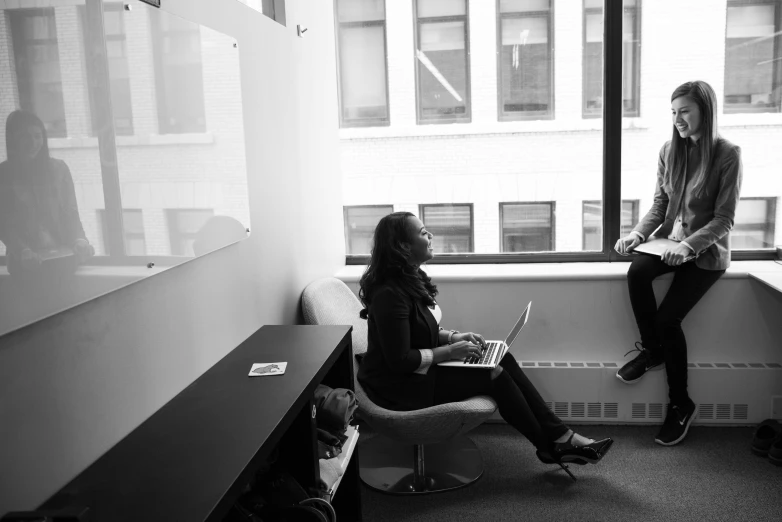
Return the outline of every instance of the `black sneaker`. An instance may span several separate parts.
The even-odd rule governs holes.
[[[648,371],[664,369],[665,365],[663,357],[659,349],[655,353],[645,347],[639,342],[635,343],[636,348],[626,353],[625,356],[634,351],[640,352],[633,360],[627,363],[616,373],[616,377],[626,384],[636,383]]]
[[[669,404],[666,418],[662,427],[655,438],[655,442],[661,445],[668,446],[672,446],[682,441],[687,434],[690,425],[695,417],[696,406],[692,401],[688,399],[689,403],[682,406]]]

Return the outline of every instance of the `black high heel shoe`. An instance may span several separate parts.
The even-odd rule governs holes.
[[[611,438],[603,439],[584,446],[575,446],[571,443],[574,432],[565,443],[553,443],[550,452],[536,451],[536,455],[541,462],[548,464],[558,464],[575,482],[576,479],[564,463],[574,463],[579,465],[594,464],[600,461],[610,448],[613,443]]]

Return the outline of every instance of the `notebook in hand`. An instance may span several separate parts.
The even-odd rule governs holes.
[[[642,243],[635,247],[632,252],[638,252],[658,256],[662,256],[663,252],[668,248],[673,248],[680,244],[680,242],[674,240],[663,238],[654,238]],[[690,255],[685,258],[684,262],[694,259],[695,255]]]
[[[461,360],[451,360],[438,363],[438,366],[447,366],[465,368],[471,368],[492,369],[496,367],[507,352],[519,333],[526,323],[528,318],[531,306],[531,300],[504,341],[486,341],[486,348],[482,350],[482,355],[479,357],[468,358]]]

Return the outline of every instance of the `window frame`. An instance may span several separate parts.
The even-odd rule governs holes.
[[[364,258],[369,259],[369,255],[363,254],[347,254],[349,243],[348,213],[349,209],[360,208],[390,208],[392,213],[394,212],[394,208],[393,204],[374,204],[372,205],[343,205],[343,225],[346,255],[358,258]],[[360,263],[364,265],[368,263]]]
[[[504,252],[504,246],[505,230],[503,224],[503,218],[504,206],[509,205],[549,205],[549,210],[551,234],[550,243],[551,249],[542,251],[544,253],[556,252],[556,200],[550,200],[548,201],[515,201],[499,202],[499,249],[501,254],[518,254],[521,252]],[[532,253],[533,255],[540,253]]]
[[[122,254],[123,256],[139,258],[141,257],[146,258],[148,254],[127,254],[128,248],[127,241],[131,239],[141,239],[144,243],[144,249],[146,253],[147,244],[145,232],[143,225],[144,219],[143,208],[122,208],[123,220],[123,227],[127,221],[124,216],[127,214],[135,214],[139,215],[142,223],[142,232],[129,232],[123,228],[122,236],[122,240],[124,247]],[[109,213],[105,208],[101,209],[95,209],[99,217],[98,219],[103,240],[106,251],[105,257],[117,257],[111,253],[111,244],[108,238],[112,235]]]
[[[416,125],[430,125],[458,123],[472,123],[471,75],[470,11],[469,0],[463,0],[465,8],[465,15],[459,15],[418,18],[418,5],[420,0],[413,0],[413,22],[414,26],[413,53],[415,80],[416,114]],[[426,23],[452,22],[457,21],[464,22],[465,64],[465,73],[466,83],[465,88],[466,110],[464,117],[454,118],[445,118],[423,119],[422,114],[420,68],[422,66],[416,56],[419,46],[422,21]]]
[[[775,114],[782,113],[782,60],[777,59],[773,62],[772,79],[772,91],[776,110],[769,109],[750,109],[743,107],[731,107],[725,100],[727,95],[723,92],[722,107],[723,114],[747,114],[770,113]],[[782,0],[728,0],[726,4],[726,20],[724,42],[725,49],[724,70],[724,86],[727,82],[729,71],[727,65],[728,32],[727,15],[727,10],[732,7],[757,6],[775,5],[774,32],[779,33],[782,29]],[[782,56],[782,35],[777,35],[774,39],[774,49],[773,56]]]
[[[383,20],[352,22],[339,22],[339,0],[333,0],[335,31],[336,61],[337,71],[337,85],[339,121],[340,128],[384,127],[391,125],[388,61],[388,41],[386,0],[383,0]],[[343,94],[342,63],[340,51],[340,36],[342,27],[372,27],[381,25],[383,29],[384,60],[385,76],[385,101],[387,114],[386,118],[380,118],[356,120],[349,120],[344,117],[343,104]]]
[[[642,39],[641,32],[642,0],[636,0],[636,5],[626,8],[622,4],[622,14],[621,23],[623,23],[625,9],[635,11],[635,25],[633,29],[636,39],[633,46],[634,59],[632,72],[634,80],[632,93],[635,107],[631,110],[624,109],[623,99],[620,95],[623,117],[633,118],[640,117],[640,94],[641,72],[640,62],[642,54],[640,50]],[[592,119],[602,117],[603,109],[596,111],[587,108],[586,70],[587,66],[586,52],[587,24],[587,14],[599,14],[605,9],[591,8],[586,8],[586,0],[582,0],[582,119]],[[620,39],[622,48],[624,48],[623,31]],[[605,82],[606,74],[604,69],[603,74],[603,82]],[[605,36],[602,44],[605,46]],[[605,49],[602,53],[605,57]],[[604,105],[608,102],[604,99]],[[607,3],[610,0],[603,0]],[[622,72],[620,68],[620,78]]]
[[[474,238],[475,232],[474,209],[474,203],[435,203],[431,204],[418,204],[419,217],[430,232],[432,227],[426,225],[425,214],[425,208],[440,207],[469,207],[469,218],[470,220],[468,236],[469,234],[469,253],[473,252],[475,247]],[[439,255],[446,255],[444,252]]]
[[[496,0],[497,36],[497,100],[498,121],[519,121],[542,120],[555,120],[555,93],[556,89],[555,64],[555,51],[553,43],[555,31],[555,0],[549,0],[549,9],[545,11],[533,11],[502,13],[500,9],[501,0]],[[502,20],[512,18],[542,17],[547,16],[548,44],[549,81],[549,110],[544,113],[540,111],[518,112],[505,113],[502,85],[503,78],[502,71]]]

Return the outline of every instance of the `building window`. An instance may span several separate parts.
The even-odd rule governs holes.
[[[389,125],[389,111],[387,81],[386,30],[385,17],[385,0],[337,0],[338,39],[340,110],[341,127],[366,126],[380,126]]]
[[[473,225],[473,204],[431,204],[429,205],[419,205],[419,211],[420,217],[426,228],[433,236],[433,246],[435,254],[440,253],[468,253],[473,252],[473,238],[474,234]]]
[[[366,254],[370,254],[373,236],[377,224],[382,217],[393,212],[393,205],[375,205],[371,206],[344,206],[344,217],[346,248],[348,255]]]
[[[725,88],[724,113],[780,112],[782,108],[782,59],[779,52],[782,47],[782,2],[778,0],[752,0],[740,1],[732,0],[728,2],[727,13],[725,65]]]
[[[583,63],[583,118],[594,118],[602,116],[603,96],[603,0],[584,0]],[[640,80],[640,47],[641,43],[640,24],[641,0],[623,0],[624,11],[623,20],[623,74],[622,78],[623,88],[623,116],[628,117],[639,116]]]
[[[122,4],[105,2],[104,7],[104,27],[110,86],[110,96],[115,127],[115,134],[120,135],[133,135],[133,121],[131,99],[129,70],[127,56],[127,47]],[[95,135],[98,127],[95,87],[95,81],[88,81],[88,85],[90,93],[90,108],[92,120],[92,134]],[[84,37],[85,49],[89,44],[91,37],[90,32],[92,28],[86,21],[86,13],[83,6],[80,10]],[[85,50],[87,71],[90,76],[94,76],[94,65]]]
[[[156,91],[159,128],[160,134],[197,133],[206,131],[200,31],[199,25],[161,11],[154,11],[155,15],[150,17],[155,50],[154,54]]]
[[[602,205],[602,201],[583,201],[582,207],[583,225],[583,233],[582,248],[586,251],[601,251],[603,238],[602,229],[603,222]],[[622,205],[620,225],[620,237],[624,237],[630,233],[638,222],[639,200],[623,200]]]
[[[15,9],[8,11],[11,31],[17,77],[17,84],[21,108],[35,114],[43,121],[48,137],[66,137],[67,133],[64,106],[58,43],[54,8],[40,8],[38,9]]]
[[[171,250],[171,255],[182,256],[195,256],[193,246],[196,236],[208,219],[214,216],[214,209],[166,209],[166,214]]]
[[[142,209],[123,209],[123,236],[126,256],[136,256],[147,255]],[[102,230],[104,249],[109,255],[113,255],[108,248],[109,242],[107,239],[109,235],[108,223],[105,209],[97,209]]]
[[[499,98],[499,119],[504,121],[526,119],[549,119],[554,117],[553,102],[553,51],[550,37],[553,33],[550,0],[499,0],[498,15],[498,38],[500,43],[498,72]]]
[[[733,228],[731,232],[731,247],[738,250],[747,249],[754,249],[773,248],[775,235],[776,197],[748,197],[741,198],[736,210]]]
[[[555,202],[508,203],[500,203],[501,248],[501,252],[539,252],[554,251]]]
[[[468,9],[466,0],[415,0],[416,35],[417,91],[418,117],[419,123],[470,122]]]

